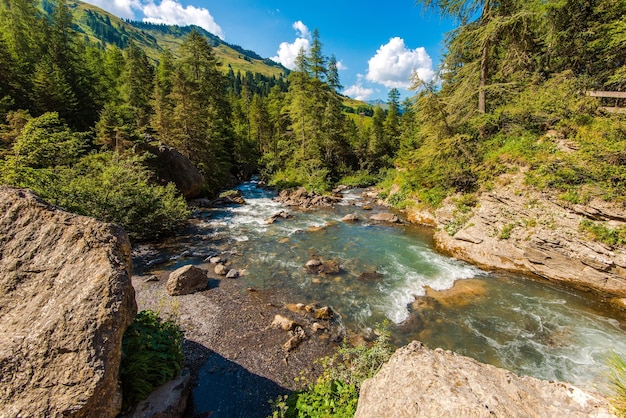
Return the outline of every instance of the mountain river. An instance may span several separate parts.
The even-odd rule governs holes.
[[[239,185],[247,204],[197,211],[192,218],[194,233],[181,235],[162,244],[160,256],[172,257],[168,270],[190,262],[174,255],[184,252],[203,252],[209,247],[226,253],[234,268],[245,268],[246,274],[238,279],[253,287],[281,291],[290,298],[285,303],[301,302],[332,306],[345,326],[354,331],[367,334],[385,320],[389,320],[393,344],[400,346],[417,339],[431,348],[441,347],[522,374],[550,380],[567,381],[589,389],[603,392],[607,356],[614,352],[626,356],[626,315],[613,310],[592,295],[559,287],[528,277],[500,272],[488,272],[438,253],[434,250],[431,230],[407,224],[392,225],[370,222],[369,216],[384,209],[362,198],[360,190],[346,191],[342,202],[334,207],[302,211],[287,207],[271,199],[275,193],[257,187],[255,181]],[[338,262],[342,268],[340,274],[321,276],[309,273],[304,265],[313,256]],[[467,291],[457,297],[438,298],[438,291],[450,289],[458,280]],[[283,209],[292,215],[270,225],[264,220]],[[362,221],[353,223],[342,222],[340,218],[350,213],[356,213]],[[362,208],[365,204],[374,206],[372,211]]]

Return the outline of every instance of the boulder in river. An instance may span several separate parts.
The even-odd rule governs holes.
[[[122,336],[136,314],[135,294],[131,282],[130,244],[126,233],[118,226],[71,214],[46,203],[29,191],[0,187],[0,379],[0,417],[115,417],[121,409],[121,395],[118,383]]]
[[[286,189],[281,191],[275,200],[289,206],[296,206],[304,208],[319,207],[326,207],[334,205],[342,200],[341,196],[320,195],[314,192],[309,192],[303,187],[295,189]]]
[[[341,268],[338,262],[333,260],[322,260],[317,258],[313,258],[307,262],[305,266],[309,272],[313,273],[322,274],[336,274],[340,272]]]
[[[341,220],[341,221],[346,222],[355,222],[360,220],[357,214],[346,214]]]
[[[316,271],[318,267],[322,265],[322,261],[320,259],[314,258],[310,260],[304,265],[310,270],[314,270]]]
[[[359,275],[358,280],[362,282],[373,282],[381,280],[383,276],[379,273],[375,271],[370,271],[372,272],[364,272]]]
[[[240,275],[240,271],[235,269],[230,269],[226,275],[226,278],[230,279],[234,279],[239,277]]]
[[[374,377],[365,381],[362,385],[355,418],[375,418],[388,416],[427,417],[558,417],[613,417],[606,399],[598,395],[587,392],[569,384],[560,382],[549,382],[526,376],[520,377],[511,372],[441,349],[430,350],[417,341],[399,349]]]
[[[276,222],[276,220],[281,219],[287,219],[291,216],[289,212],[283,210],[276,213],[265,219],[265,223],[268,224],[272,224]]]
[[[395,223],[399,223],[400,219],[394,214],[389,212],[381,212],[370,216],[370,220],[378,221],[380,222]]]
[[[207,271],[191,265],[186,265],[170,273],[166,288],[167,292],[172,296],[176,296],[190,294],[207,288],[208,284],[208,278]]]

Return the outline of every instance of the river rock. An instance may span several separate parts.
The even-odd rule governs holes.
[[[246,203],[240,190],[230,190],[223,193],[217,198],[211,201],[211,206],[213,207],[217,206],[232,205],[245,205]]]
[[[191,265],[187,265],[180,268],[171,273],[170,273],[166,287],[168,294],[172,296],[176,296],[190,294],[207,288],[208,284],[208,280],[207,271]]]
[[[430,350],[417,341],[397,351],[373,378],[366,380],[362,385],[355,418],[404,417],[571,417],[609,417],[613,416],[605,399],[598,395],[584,391],[567,383],[542,381],[531,377],[519,377],[511,372],[478,362],[470,358],[439,349]]]
[[[358,280],[362,282],[373,282],[381,280],[383,278],[382,274],[379,273],[375,271],[371,271],[373,272],[364,272],[359,275]]]
[[[355,222],[360,220],[357,214],[346,214],[341,220],[341,221],[346,222]]]
[[[221,264],[217,264],[214,269],[215,274],[222,276],[228,275],[227,274],[229,270],[225,265]]]
[[[288,331],[293,329],[297,325],[294,321],[279,314],[276,314],[270,326],[273,328],[279,328],[285,331]]]
[[[298,325],[296,325],[291,332],[292,335],[290,339],[282,346],[283,350],[288,352],[293,350],[299,346],[306,338],[306,334],[303,328]]]
[[[175,149],[163,143],[158,143],[158,145],[143,144],[139,145],[143,151],[147,151],[156,157],[147,160],[147,163],[156,174],[158,180],[163,184],[174,183],[183,196],[188,199],[197,197],[200,193],[205,180],[201,173],[190,160]]]
[[[226,275],[226,278],[230,279],[234,279],[239,277],[240,275],[240,271],[235,269],[230,269]]]
[[[314,315],[315,319],[328,320],[332,318],[334,314],[331,308],[327,306],[314,310]]]
[[[370,220],[378,221],[380,222],[395,223],[399,223],[400,221],[398,217],[395,214],[387,212],[381,212],[383,213],[378,213],[371,216],[370,215]]]
[[[0,187],[0,382],[0,415],[8,417],[115,417],[121,409],[121,396],[118,382],[122,336],[137,311],[131,279],[130,243],[126,234],[120,227],[68,213],[46,203],[29,191]]]
[[[289,212],[283,210],[276,213],[265,219],[265,223],[267,224],[271,224],[275,223],[276,220],[281,219],[287,219],[291,216]]]
[[[333,260],[328,260],[323,262],[321,266],[318,267],[318,273],[321,274],[336,274],[340,272],[341,268],[338,262]]]
[[[318,267],[322,265],[322,261],[319,259],[315,258],[310,260],[304,265],[310,270],[317,270]]]
[[[318,207],[320,206],[325,207],[334,205],[342,200],[342,196],[331,195],[320,195],[314,192],[309,192],[303,187],[295,189],[283,189],[275,199],[275,200],[289,206],[296,206],[304,208]]]
[[[208,262],[211,264],[220,264],[224,262],[224,261],[222,258],[218,256],[216,256],[208,258]]]
[[[475,279],[456,280],[452,288],[443,290],[435,290],[428,286],[425,286],[425,296],[419,296],[413,306],[416,311],[421,306],[425,306],[419,301],[422,299],[426,300],[430,299],[437,302],[441,306],[447,309],[457,308],[474,303],[478,303],[486,296],[487,292],[485,280]]]
[[[148,398],[139,403],[132,414],[122,418],[159,418],[182,417],[185,411],[191,387],[191,376],[188,369],[184,369],[178,377],[166,383],[155,390],[150,394]]]

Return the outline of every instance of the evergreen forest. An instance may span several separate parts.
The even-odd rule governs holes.
[[[470,194],[493,186],[497,175],[524,167],[528,185],[550,191],[571,202],[582,203],[595,196],[624,204],[626,193],[626,127],[623,114],[607,112],[606,108],[624,106],[623,99],[597,99],[584,94],[590,90],[623,91],[626,84],[626,0],[495,1],[491,0],[419,0],[416,5],[456,18],[459,27],[446,36],[446,54],[436,80],[426,83],[414,76],[415,97],[401,101],[398,89],[390,89],[386,108],[355,104],[342,95],[336,57],[325,53],[319,31],[314,31],[310,51],[300,51],[295,71],[282,70],[269,60],[264,60],[275,74],[239,70],[217,57],[215,40],[198,30],[137,23],[138,35],[123,37],[108,15],[91,11],[81,18],[91,24],[91,32],[81,31],[74,14],[76,3],[65,0],[0,0],[0,182],[33,190],[43,198],[71,211],[122,224],[134,239],[152,239],[172,231],[188,217],[187,205],[174,186],[157,183],[142,144],[160,141],[174,147],[193,162],[206,178],[203,194],[209,197],[241,180],[247,173],[257,172],[277,188],[300,186],[327,193],[336,185],[363,186],[378,184],[388,201],[401,208],[414,203],[436,208],[451,193]],[[154,37],[149,30],[181,36],[180,47],[145,50],[140,39]],[[262,58],[237,46],[237,59],[250,62]],[[577,152],[563,151],[564,142]]]

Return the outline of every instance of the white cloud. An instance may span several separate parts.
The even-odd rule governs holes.
[[[345,89],[342,93],[357,100],[364,101],[368,100],[370,96],[374,93],[374,89],[364,87],[362,84],[363,74],[357,74],[357,83]]]
[[[402,38],[394,37],[387,44],[380,47],[375,55],[368,61],[369,67],[367,75],[367,80],[381,84],[388,88],[408,88],[411,84],[410,80],[412,72],[416,72],[423,81],[430,81],[435,75],[432,66],[432,60],[426,51],[423,47],[417,48],[413,50],[407,48]]]
[[[337,64],[337,70],[341,71],[348,70],[348,67],[342,62],[344,61],[338,61]]]
[[[311,39],[311,35],[308,27],[301,21],[296,21],[298,22],[294,22],[292,26],[295,31],[296,29],[296,32],[299,38],[305,38],[309,40]]]
[[[311,35],[307,26],[301,21],[296,21],[292,26],[296,33],[297,37],[292,43],[286,42],[282,42],[279,46],[276,56],[271,57],[272,60],[279,63],[288,68],[294,70],[296,59],[301,50],[309,51]]]
[[[92,4],[105,10],[119,17],[129,19],[134,19],[135,17],[134,9],[141,9],[141,4],[139,0],[85,0],[85,2]]]
[[[193,24],[199,26],[223,39],[224,35],[223,31],[206,8],[197,8],[192,5],[185,7],[176,0],[163,0],[157,5],[154,0],[85,0],[86,2],[97,6],[119,17],[134,20],[138,14],[143,16],[142,20],[146,22],[162,24],[185,26]]]
[[[191,5],[184,7],[176,1],[172,0],[162,0],[159,5],[155,5],[154,1],[150,1],[142,6],[142,11],[145,16],[143,22],[158,23],[183,26],[192,24],[201,27],[219,37],[224,39],[224,34],[221,28],[215,21],[208,9],[202,8],[197,8]]]

